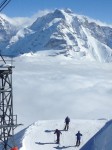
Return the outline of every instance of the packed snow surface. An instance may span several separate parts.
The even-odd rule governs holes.
[[[111,120],[107,122],[104,127],[93,136],[81,149],[82,150],[111,150],[112,148],[112,136],[111,131],[112,133],[112,120]]]
[[[71,119],[68,132],[63,130],[65,123],[64,125],[64,120],[50,120],[38,121],[34,123],[22,131],[18,133],[15,137],[17,143],[19,147],[19,150],[32,150],[30,149],[37,150],[46,150],[65,149],[72,150],[76,149],[78,150],[92,137],[105,125],[106,121],[107,120],[75,120]],[[75,147],[76,142],[76,138],[75,134],[79,131],[83,134],[81,141],[81,145],[79,147]],[[56,136],[54,133],[55,129],[57,129],[61,130],[62,134],[60,137],[60,144],[56,144]]]

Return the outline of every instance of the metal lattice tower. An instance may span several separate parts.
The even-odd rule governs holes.
[[[13,101],[12,84],[12,68],[14,67],[10,66],[2,66],[4,67],[0,67],[0,140],[2,143],[1,142],[2,148],[4,150],[8,150],[8,148],[12,146],[12,142],[10,146],[9,144],[9,138],[14,136],[14,130],[16,126],[17,128],[17,118],[16,114],[14,117],[13,112]]]

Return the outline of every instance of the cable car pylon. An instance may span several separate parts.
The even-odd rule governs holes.
[[[4,64],[0,65],[0,150],[18,150],[18,148],[15,143],[14,138],[14,131],[16,127],[20,125],[21,124],[17,124],[17,115],[14,115],[13,112],[13,95],[12,78],[12,72],[13,68],[15,68],[12,64],[12,63],[9,65],[7,65],[6,61],[2,55],[1,53],[0,56],[1,59],[0,64],[1,62]],[[11,0],[3,0],[0,4],[0,11],[2,11],[5,7]]]

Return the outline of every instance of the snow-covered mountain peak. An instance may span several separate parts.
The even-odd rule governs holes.
[[[65,12],[70,14],[74,12],[69,8],[67,8],[63,10],[65,11]]]
[[[65,18],[65,17],[62,10],[61,9],[57,9],[52,13],[53,15],[53,17],[58,18],[66,19]]]
[[[3,26],[7,26],[5,25],[9,24],[5,19],[0,16],[0,24]]]
[[[3,30],[7,30],[8,33],[10,30],[14,30],[12,27],[14,26],[12,25],[6,20],[0,16],[0,31]]]
[[[0,49],[2,50],[6,49],[4,48],[8,46],[6,45],[8,45],[11,38],[13,36],[16,34],[16,30],[14,26],[10,24],[7,20],[0,16]]]
[[[56,9],[52,12],[50,12],[45,15],[41,17],[38,17],[36,21],[32,24],[30,28],[33,30],[41,30],[44,26],[48,24],[54,20],[58,19],[56,20],[60,19],[58,20],[63,19],[65,20],[66,18],[65,17],[64,10],[58,9]]]
[[[6,47],[5,45],[3,53],[13,53],[15,56],[29,52],[36,52],[40,50],[65,50],[65,51],[64,55],[79,59],[80,58],[88,58],[92,60],[95,60],[103,62],[111,62],[112,60],[112,28],[109,26],[103,26],[98,23],[95,21],[85,16],[75,14],[69,9],[55,9],[55,10],[48,13],[42,16],[37,18],[37,19],[32,25],[17,32],[16,33],[15,35],[10,37],[9,42]]]

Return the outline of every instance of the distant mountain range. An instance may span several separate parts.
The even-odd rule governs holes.
[[[17,28],[6,20],[4,18],[0,17],[0,49],[2,54],[7,55],[12,55],[17,56],[22,54],[31,52],[34,53],[41,50],[64,50],[63,54],[69,57],[70,56],[78,58],[85,57],[102,62],[112,62],[112,27],[108,25],[104,25],[99,23],[96,21],[84,16],[75,14],[69,9],[57,9],[53,11],[52,11],[41,17],[38,17],[33,24],[25,28]]]

